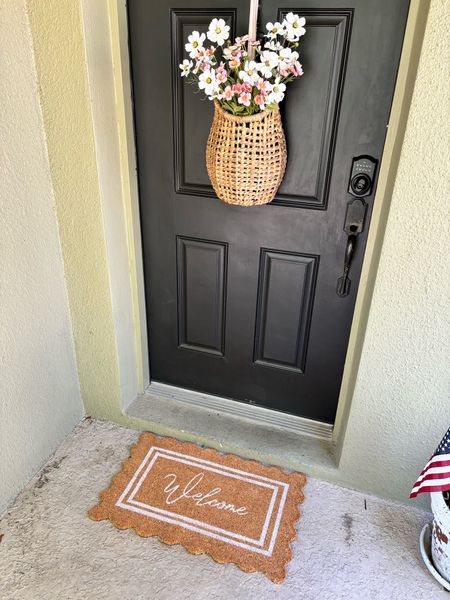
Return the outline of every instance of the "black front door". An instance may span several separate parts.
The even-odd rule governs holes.
[[[148,323],[151,376],[154,380],[332,423],[334,420],[374,196],[370,195],[365,228],[359,239],[350,274],[350,295],[341,298],[336,292],[337,279],[342,274],[347,237],[343,227],[349,195],[348,183],[353,156],[367,155],[381,159],[408,10],[409,0],[305,0],[301,2],[266,0],[260,1],[259,24],[281,19],[290,9],[307,18],[307,33],[301,40],[301,60],[306,74],[289,86],[281,111],[288,144],[288,168],[276,199],[269,205],[247,208],[225,205],[214,196],[205,168],[205,147],[212,116],[212,106],[179,77],[178,64],[185,58],[184,43],[191,30],[205,31],[213,16],[224,18],[231,26],[232,35],[247,33],[249,0],[128,0]]]

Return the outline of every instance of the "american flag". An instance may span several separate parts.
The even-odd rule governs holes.
[[[433,455],[428,462],[414,485],[409,498],[415,498],[419,493],[428,492],[442,492],[450,490],[450,428],[449,428]]]

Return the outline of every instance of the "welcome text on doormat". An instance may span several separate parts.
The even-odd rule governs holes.
[[[263,571],[273,582],[280,583],[285,579],[285,567],[291,557],[290,543],[296,538],[295,525],[300,515],[298,506],[303,500],[303,488],[307,479],[301,473],[287,473],[277,467],[266,467],[257,462],[244,460],[234,455],[226,455],[188,443],[180,442],[172,438],[161,438],[149,433],[144,433],[123,465],[121,472],[115,476],[109,489],[102,493],[100,503],[88,513],[93,520],[109,519],[119,529],[134,528],[140,536],[157,536],[166,544],[181,544],[193,554],[209,553],[219,563],[233,562],[246,572]]]

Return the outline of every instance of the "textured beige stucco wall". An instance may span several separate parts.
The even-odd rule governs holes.
[[[351,485],[385,496],[405,500],[415,479],[450,424],[450,179],[449,172],[450,128],[450,87],[448,79],[448,69],[450,62],[450,3],[446,0],[432,0],[430,8],[413,97],[392,200],[349,421],[340,466],[341,478]]]
[[[41,102],[54,190],[57,215],[69,295],[81,392],[87,413],[105,417],[120,412],[120,391],[116,342],[113,323],[110,283],[107,266],[105,233],[103,225],[93,132],[87,81],[84,41],[81,29],[81,3],[77,0],[27,0],[41,95]]]
[[[77,378],[73,340],[50,174],[45,144],[30,34],[24,0],[1,0],[0,5],[0,115],[1,180],[0,188],[0,514],[28,480],[41,466],[82,416],[83,410]]]
[[[87,414],[102,419],[110,419],[131,426],[146,428],[146,422],[123,416],[122,391],[118,355],[121,333],[115,329],[115,318],[122,318],[113,307],[112,291],[118,285],[110,280],[106,228],[112,229],[111,220],[123,219],[123,212],[117,208],[107,215],[103,214],[102,195],[112,192],[99,183],[99,172],[108,161],[106,156],[97,161],[92,118],[91,98],[89,92],[85,42],[82,27],[82,4],[80,0],[25,0],[27,5],[40,91],[41,104],[54,192],[56,209],[70,305],[81,394]],[[100,49],[99,63],[105,60],[111,53],[108,39],[106,47]],[[112,125],[110,133],[112,144],[117,144],[117,131]],[[106,0],[99,0],[104,8],[108,12]],[[129,278],[123,285],[130,286]],[[97,35],[102,36],[102,26]],[[123,320],[129,319],[129,315],[124,315]]]

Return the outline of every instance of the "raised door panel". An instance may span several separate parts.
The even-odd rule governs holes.
[[[283,108],[283,122],[287,139],[288,153],[288,162],[285,176],[273,204],[304,208],[326,209],[327,205],[330,180],[333,163],[335,141],[339,122],[339,115],[352,22],[353,13],[351,9],[332,10],[324,9],[298,9],[298,12],[306,17],[308,29],[308,35],[301,39],[300,52],[305,74],[298,80],[290,84]],[[278,12],[278,19],[282,21],[288,11],[284,9]]]
[[[179,65],[187,55],[184,48],[188,35],[194,30],[205,33],[211,20],[216,17],[224,19],[230,27],[230,34],[234,37],[236,22],[236,9],[210,9],[201,8],[197,9],[171,9],[172,59],[172,84],[174,155],[174,169],[175,191],[181,194],[215,197],[214,191],[210,183],[206,169],[205,158],[205,147],[213,115],[213,104],[204,98],[204,94],[188,83],[185,78],[180,77]]]
[[[182,348],[220,355],[224,354],[225,307],[226,291],[227,245],[222,243],[197,239],[178,237],[177,242],[178,315],[178,346]]]
[[[254,363],[304,373],[305,369],[309,332],[319,258],[315,256],[261,249],[260,272],[255,337]]]
[[[344,80],[353,14],[351,9],[332,10],[324,9],[298,9],[307,18],[308,34],[302,41],[301,52],[305,75],[290,86],[283,108],[283,120],[288,146],[288,166],[283,182],[273,204],[291,207],[325,209],[327,204],[335,141],[339,120],[339,111]],[[176,193],[215,197],[206,171],[204,150],[213,116],[212,103],[205,101],[179,74],[178,64],[185,58],[184,44],[190,32],[195,29],[205,33],[210,20],[215,16],[224,17],[234,35],[236,20],[236,11],[232,9],[218,11],[203,9],[172,9],[171,13],[172,45],[174,149],[174,176]],[[280,8],[278,18],[282,20],[288,11]]]

